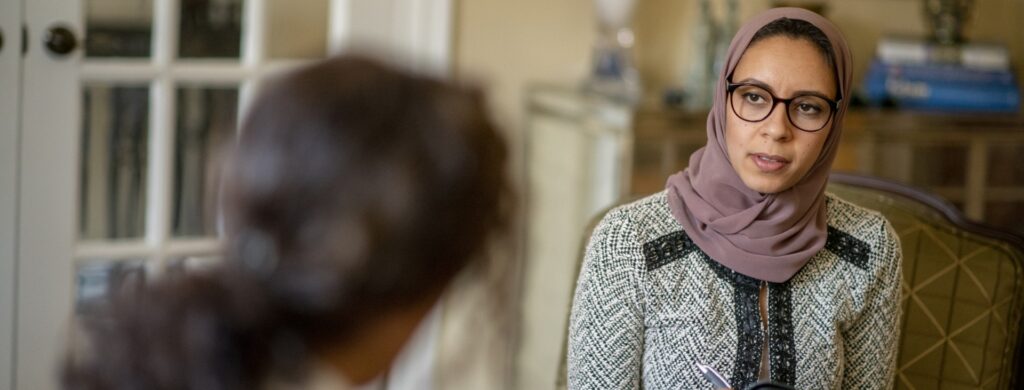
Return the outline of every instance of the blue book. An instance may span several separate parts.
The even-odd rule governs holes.
[[[876,49],[877,58],[886,63],[897,64],[934,64],[938,63],[955,64],[970,69],[982,69],[1005,70],[1010,68],[1010,56],[1008,47],[1004,44],[991,42],[987,43],[978,42],[949,45],[940,44],[922,39],[906,37],[890,36],[879,39]]]
[[[876,104],[889,100],[901,107],[928,110],[987,112],[1015,112],[1019,110],[1020,102],[1020,93],[1012,73],[1007,71],[991,71],[969,70],[947,65],[891,65],[875,61],[864,78],[863,89],[866,100]]]
[[[962,66],[949,64],[890,64],[882,62],[877,59],[870,64],[869,74],[909,80],[933,82],[940,82],[950,84],[956,84],[1011,85],[1016,86],[1014,74],[1009,70],[987,70],[966,68]]]

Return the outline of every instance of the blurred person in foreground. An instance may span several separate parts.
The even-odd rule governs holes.
[[[69,354],[61,375],[65,389],[230,389],[347,388],[367,383],[385,372],[419,323],[459,272],[486,269],[493,260],[486,253],[490,240],[505,229],[509,218],[505,144],[485,111],[483,99],[478,91],[425,77],[411,75],[362,57],[342,56],[305,67],[269,83],[252,106],[225,167],[222,202],[225,231],[224,262],[208,270],[172,273],[149,284],[120,289],[100,315],[84,324],[87,336],[84,351]]]

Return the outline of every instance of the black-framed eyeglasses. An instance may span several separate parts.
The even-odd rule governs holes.
[[[786,108],[787,117],[792,124],[799,129],[808,132],[815,132],[824,128],[831,120],[838,108],[838,101],[816,94],[801,94],[788,99],[779,98],[764,87],[756,84],[727,82],[727,90],[729,94],[729,101],[733,111],[738,117],[748,122],[760,122],[770,116],[778,102],[782,102]]]

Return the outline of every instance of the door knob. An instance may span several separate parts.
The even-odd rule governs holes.
[[[52,53],[58,56],[64,56],[74,51],[78,43],[74,33],[66,27],[62,26],[54,26],[46,31],[43,38],[46,48]]]

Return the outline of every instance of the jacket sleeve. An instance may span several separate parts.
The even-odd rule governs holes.
[[[896,369],[900,327],[901,310],[902,254],[899,239],[888,221],[884,221],[877,251],[880,255],[875,257],[863,296],[863,303],[856,318],[842,329],[844,368],[842,389],[889,389],[893,387]]]
[[[568,389],[638,389],[640,384],[644,337],[642,298],[640,283],[644,274],[642,247],[633,224],[621,210],[617,209],[608,213],[594,231],[587,246],[583,264],[576,286],[569,324],[568,369]]]

